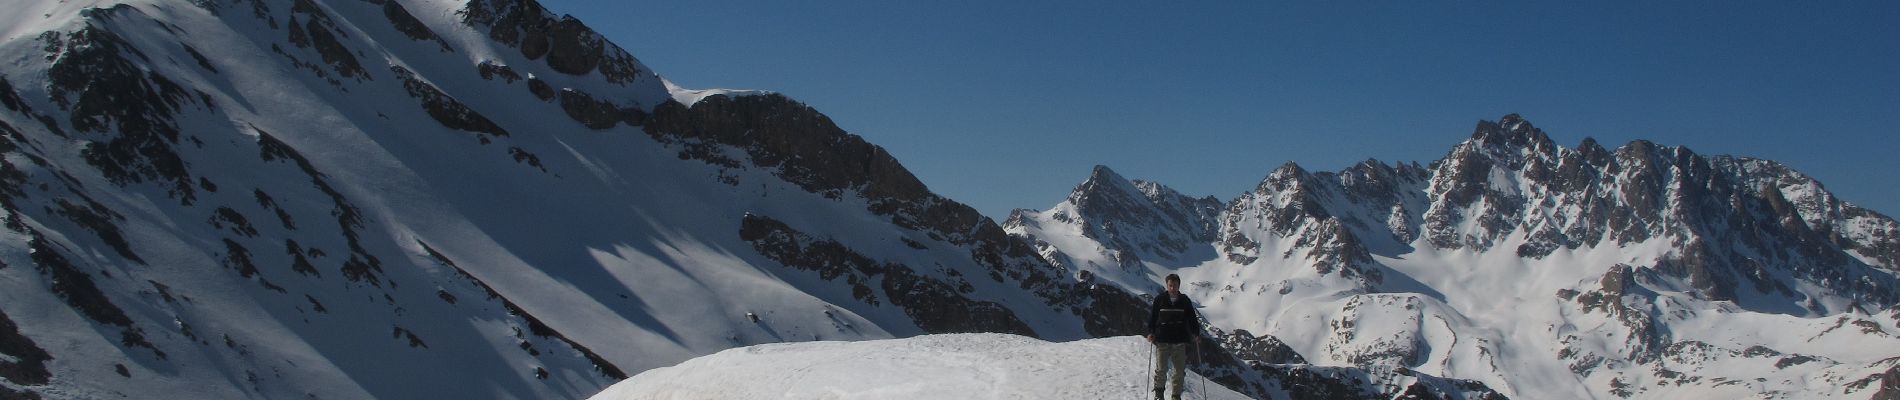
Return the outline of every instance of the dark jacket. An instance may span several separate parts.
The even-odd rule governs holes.
[[[1173,299],[1168,293],[1164,292],[1157,296],[1153,304],[1147,325],[1148,333],[1154,336],[1154,341],[1160,343],[1185,343],[1201,334],[1202,328],[1197,312],[1191,300],[1185,294]]]

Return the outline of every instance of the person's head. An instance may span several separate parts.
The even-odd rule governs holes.
[[[1179,294],[1180,277],[1176,274],[1168,274],[1165,279],[1166,290],[1171,294]]]

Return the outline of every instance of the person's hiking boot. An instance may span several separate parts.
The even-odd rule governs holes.
[[[1158,388],[1154,390],[1154,400],[1165,400],[1164,394],[1166,390]]]

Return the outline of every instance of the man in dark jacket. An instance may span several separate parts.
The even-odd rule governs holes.
[[[1202,334],[1202,327],[1193,303],[1179,292],[1180,278],[1174,273],[1164,278],[1167,290],[1155,299],[1147,325],[1148,332],[1147,339],[1155,345],[1154,391],[1155,399],[1162,400],[1164,392],[1164,381],[1171,382],[1173,400],[1181,400],[1188,350],[1187,344],[1191,341],[1198,345]]]

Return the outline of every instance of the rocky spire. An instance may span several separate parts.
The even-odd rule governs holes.
[[[1517,114],[1507,114],[1497,122],[1480,121],[1470,139],[1466,143],[1483,149],[1487,152],[1504,160],[1518,160],[1532,154],[1547,158],[1554,155],[1558,148],[1545,133]]]
[[[1107,167],[1098,165],[1093,170],[1089,178],[1073,190],[1067,201],[1075,210],[1074,221],[1085,225],[1084,234],[1120,251],[1126,257],[1172,259],[1184,252],[1191,243],[1205,242],[1212,238],[1219,202],[1211,197],[1197,199],[1183,195],[1159,183],[1128,180]]]

